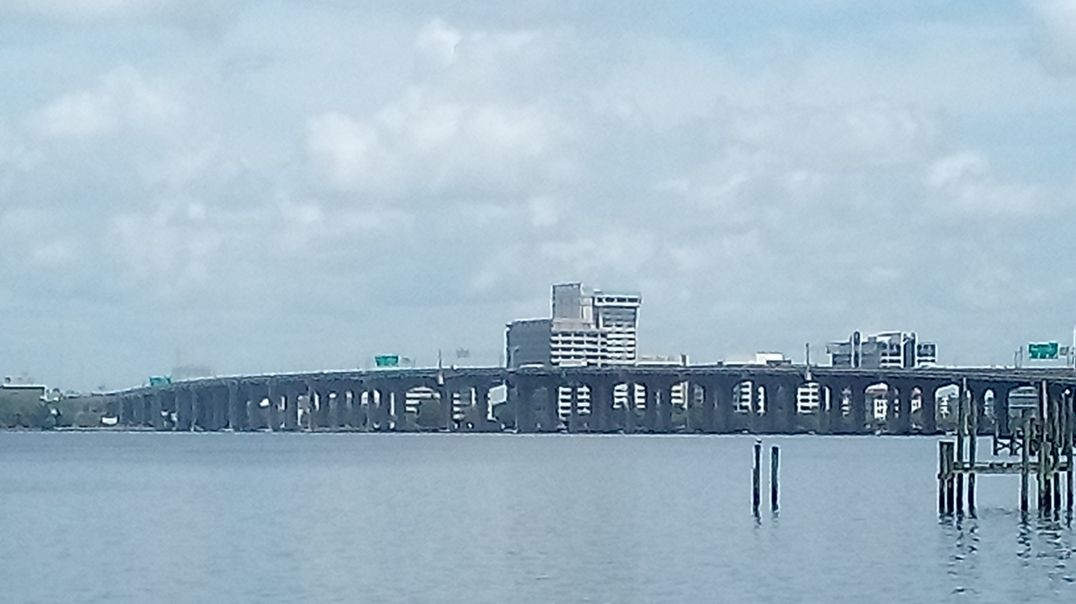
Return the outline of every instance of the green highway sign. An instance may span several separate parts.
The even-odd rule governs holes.
[[[399,367],[400,361],[399,355],[376,355],[374,358],[376,367]]]
[[[1056,342],[1050,342],[1028,343],[1028,358],[1032,360],[1050,360],[1059,359],[1060,343]]]

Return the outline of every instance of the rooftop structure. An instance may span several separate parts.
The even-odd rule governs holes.
[[[863,337],[859,331],[854,331],[847,341],[832,342],[825,347],[834,367],[882,369],[913,368],[937,364],[937,345],[933,342],[920,340],[915,332],[893,331],[880,333]]]

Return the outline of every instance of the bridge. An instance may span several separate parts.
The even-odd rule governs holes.
[[[376,432],[471,431],[630,433],[790,433],[855,434],[880,430],[892,434],[936,434],[951,419],[938,407],[938,390],[953,386],[964,388],[982,428],[1009,435],[1009,393],[1023,386],[1045,387],[1049,397],[1072,406],[1076,377],[1071,369],[956,368],[856,369],[806,366],[700,365],[696,366],[530,367],[515,370],[498,367],[399,369],[237,376],[183,381],[159,387],[143,387],[94,395],[117,418],[119,427],[177,431],[287,431],[328,430]],[[875,384],[886,384],[885,418],[878,422],[866,389]],[[797,404],[797,391],[806,384],[818,391],[819,405],[806,411]],[[419,392],[432,412],[419,420],[413,402]],[[493,413],[490,402],[493,389],[504,389],[505,401]],[[682,393],[677,403],[673,388]]]

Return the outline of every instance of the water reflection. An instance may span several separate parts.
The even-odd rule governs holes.
[[[1003,562],[1005,546],[1003,535],[1015,535],[1015,556],[1019,566],[1030,575],[1046,576],[1054,594],[1068,593],[1076,579],[1072,561],[1076,539],[1073,532],[1071,515],[1043,515],[992,508],[978,517],[968,516],[942,516],[939,521],[940,530],[948,549],[946,571],[953,583],[952,593],[974,595],[983,573],[996,572],[995,567],[1005,569],[999,563]]]

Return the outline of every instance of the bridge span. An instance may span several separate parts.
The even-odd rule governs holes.
[[[1009,434],[1009,393],[1023,386],[1045,387],[1049,396],[1072,406],[1076,378],[1071,369],[936,368],[870,370],[798,366],[702,365],[667,367],[531,367],[513,370],[498,367],[403,369],[236,376],[183,381],[160,387],[142,387],[101,394],[120,427],[178,431],[323,430],[382,432],[444,431],[639,433],[792,433],[853,434],[880,431],[895,434],[935,434],[952,422],[937,401],[940,388],[964,385],[984,429]],[[887,385],[884,418],[878,419],[866,390],[875,383]],[[820,404],[808,410],[797,404],[797,390],[806,384],[818,389]],[[491,390],[504,389],[504,402],[491,409]],[[413,400],[421,391],[426,412],[416,412]]]

